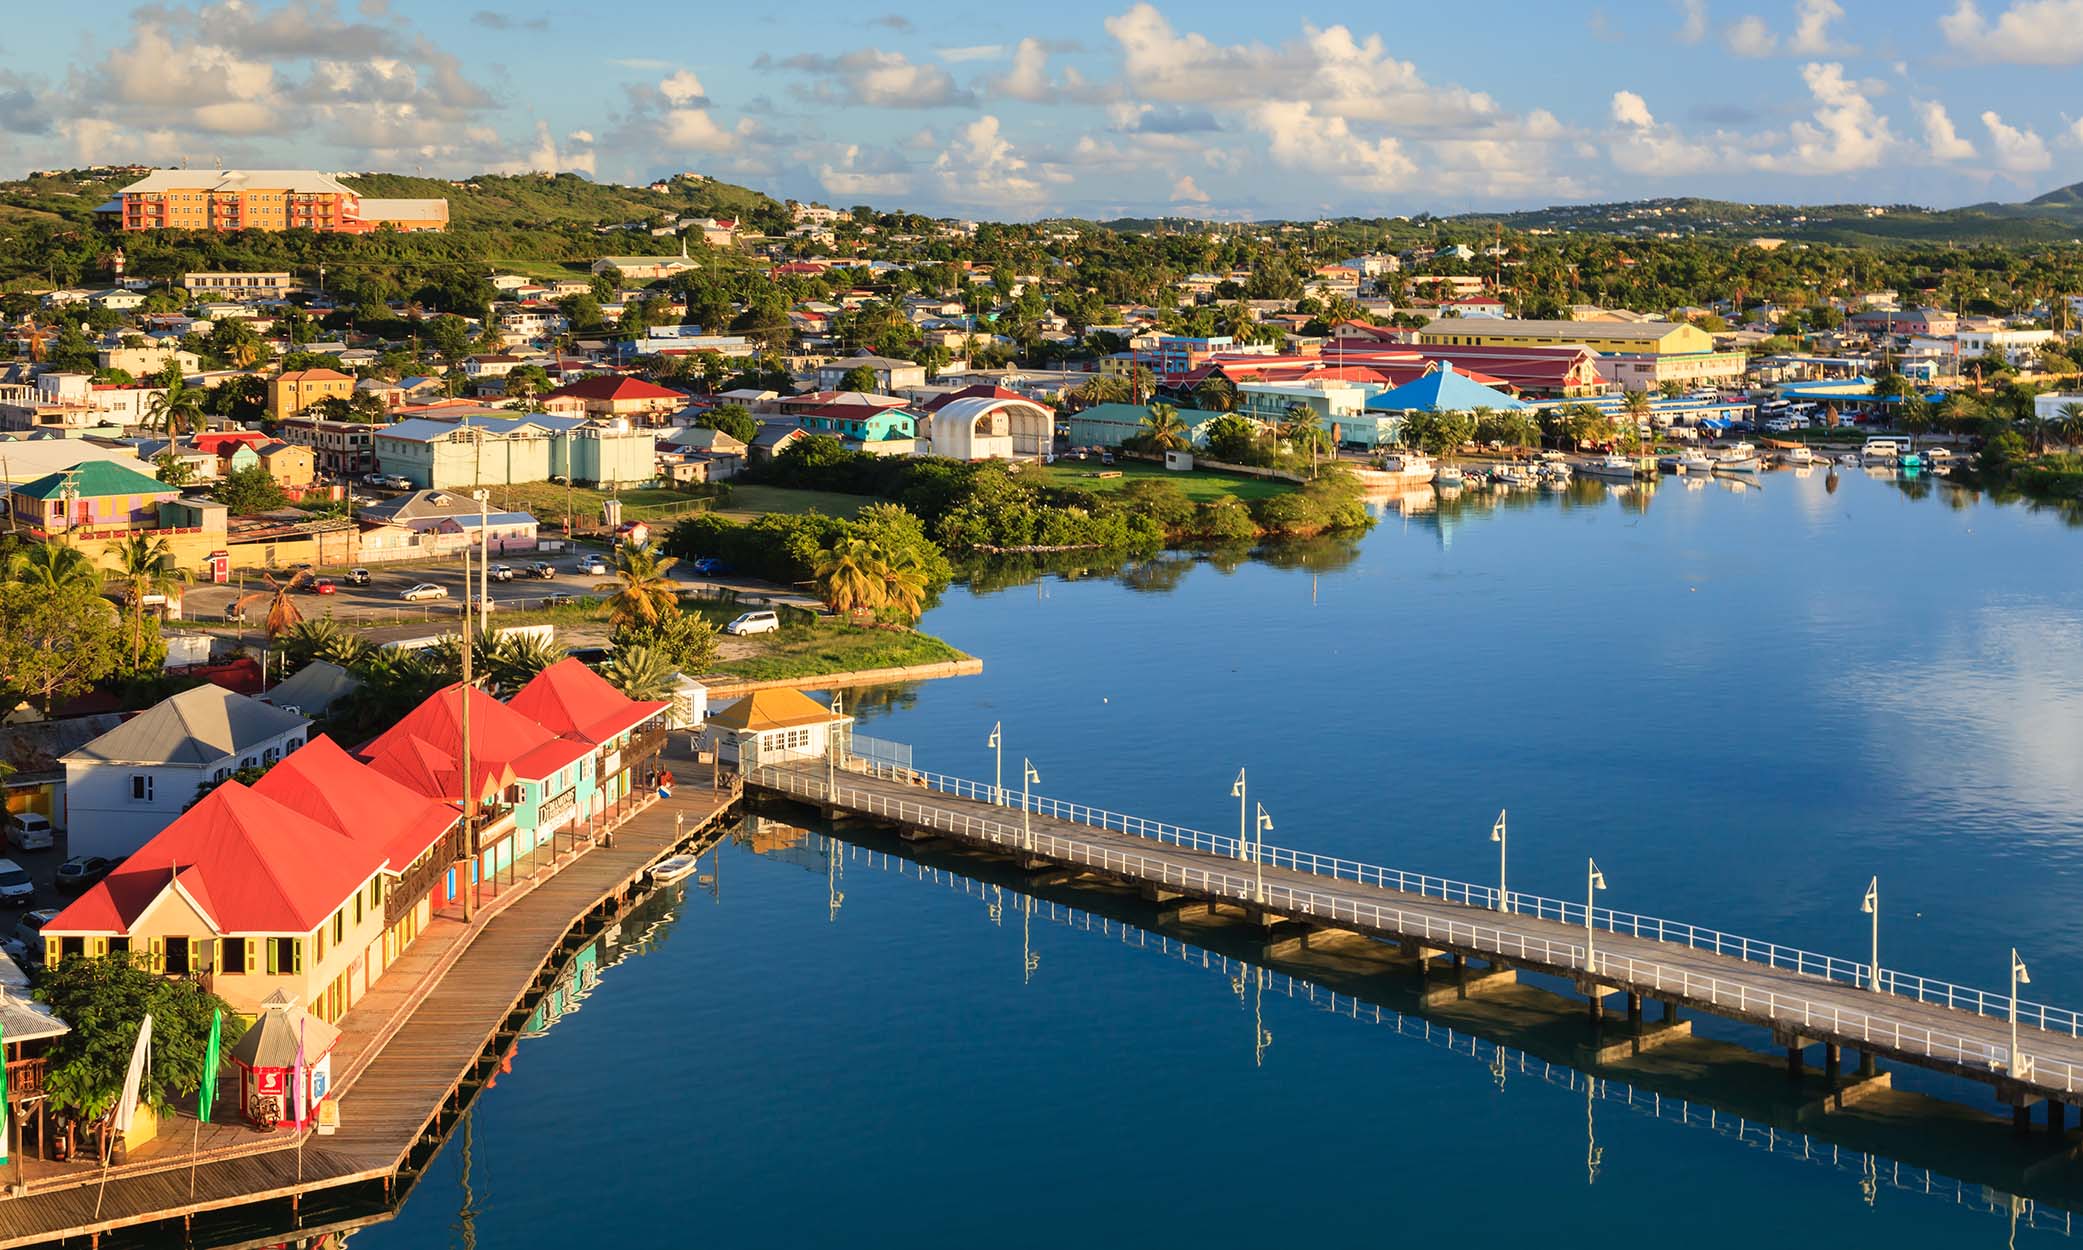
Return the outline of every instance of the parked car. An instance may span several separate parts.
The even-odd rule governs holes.
[[[439,585],[428,583],[419,583],[408,588],[400,594],[402,599],[409,602],[444,599],[448,597],[447,589]]]
[[[371,571],[364,567],[355,567],[350,570],[347,576],[350,583],[358,587],[365,587],[371,584],[372,578]]]
[[[567,606],[580,602],[580,596],[572,593],[555,593],[544,597],[543,602],[546,607]]]
[[[9,819],[6,836],[8,844],[19,850],[49,850],[54,844],[54,828],[45,816],[30,812],[13,814]]]
[[[25,905],[34,898],[35,886],[26,872],[11,859],[0,859],[0,902],[9,905]]]
[[[487,613],[497,610],[497,601],[487,597],[481,599],[477,596],[473,595],[468,598],[467,609],[470,613],[477,613],[481,610]]]
[[[315,579],[309,583],[307,588],[310,593],[318,595],[333,595],[337,593],[337,585],[333,579],[325,577]]]
[[[778,614],[771,610],[756,610],[741,614],[726,625],[723,632],[735,636],[742,636],[778,632],[781,626]]]
[[[526,571],[529,576],[545,580],[554,579],[557,575],[557,570],[554,565],[543,561],[538,561],[527,566]]]
[[[363,484],[374,487],[386,487],[390,481],[389,475],[378,472],[363,474],[360,480]]]
[[[414,486],[413,480],[407,477],[394,475],[389,478],[387,484],[391,488],[401,490],[412,490]]]
[[[693,572],[705,575],[721,575],[726,574],[730,571],[728,565],[718,557],[702,557],[695,560],[691,566]]]
[[[512,567],[502,563],[493,566],[489,571],[489,576],[491,580],[499,582],[511,582],[516,575],[516,570]]]
[[[583,558],[578,565],[578,572],[583,575],[607,576],[612,572],[611,567],[603,557],[596,555]]]
[[[235,601],[226,607],[223,618],[226,623],[246,624],[248,619],[244,609]]]
[[[41,930],[59,915],[58,909],[38,908],[24,914],[11,934],[0,946],[4,946],[9,954],[25,965],[43,965],[45,950]]]
[[[54,886],[61,891],[75,893],[83,891],[111,873],[122,861],[98,856],[87,855],[70,858],[60,865],[54,875]]]

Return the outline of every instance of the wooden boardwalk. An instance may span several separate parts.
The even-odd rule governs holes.
[[[747,779],[749,788],[992,848],[1040,868],[1052,865],[1136,885],[1152,896],[1238,906],[1271,929],[1351,931],[1396,944],[1414,955],[1480,959],[1490,966],[1566,977],[1588,996],[1596,1015],[1604,998],[1625,992],[1633,1019],[1649,999],[1768,1028],[1797,1068],[1803,1047],[1846,1048],[1984,1082],[2022,1116],[2028,1104],[2046,1099],[2053,1124],[2065,1103],[2083,1104],[2083,1031],[2074,1014],[2033,1004],[2019,1006],[2017,1062],[2013,1063],[2008,999],[1886,971],[1876,993],[1869,967],[1663,921],[1597,909],[1597,933],[1588,933],[1583,908],[1514,892],[1509,911],[1497,909],[1495,890],[1275,849],[1263,866],[1239,854],[1234,840],[1052,801],[1022,813],[1017,790],[996,804],[989,786],[856,760],[836,771],[821,760],[763,767]]]
[[[613,831],[611,842],[565,856],[562,868],[510,886],[486,905],[486,913],[392,1035],[355,1060],[340,1089],[341,1125],[332,1136],[307,1135],[301,1146],[288,1133],[259,1149],[200,1161],[192,1170],[186,1158],[171,1158],[158,1168],[128,1168],[103,1185],[82,1184],[38,1190],[0,1202],[0,1247],[35,1245],[338,1186],[385,1181],[400,1171],[417,1148],[438,1138],[441,1125],[512,1046],[532,998],[549,984],[568,933],[584,918],[623,899],[658,861],[685,839],[713,835],[735,798],[733,789],[711,790],[706,783],[710,770],[680,757],[669,762],[683,782],[671,798],[643,807]],[[186,1121],[168,1121],[168,1134],[185,1132]]]

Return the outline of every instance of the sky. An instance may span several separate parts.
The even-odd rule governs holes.
[[[379,170],[446,176],[556,169],[624,183],[690,170],[797,199],[991,219],[1178,215],[1220,219],[1461,211],[1692,194],[1754,202],[1959,204],[2022,199],[2083,179],[2083,0],[1489,0],[1485,3],[1066,0],[1024,5],[632,0],[601,6],[530,0],[479,9],[480,0],[164,0],[132,6],[8,2],[8,38],[0,44],[0,174],[103,162]]]

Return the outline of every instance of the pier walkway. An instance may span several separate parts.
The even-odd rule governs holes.
[[[342,1186],[384,1182],[408,1169],[413,1152],[440,1132],[487,1074],[485,1055],[509,1053],[533,994],[543,985],[575,924],[637,888],[655,862],[696,836],[713,837],[737,795],[734,785],[712,790],[709,767],[679,756],[667,761],[683,782],[670,799],[652,801],[625,818],[598,844],[567,852],[553,865],[497,891],[466,931],[454,920],[459,935],[397,1023],[369,1043],[339,1087],[340,1127],[331,1135],[279,1133],[259,1147],[190,1158],[177,1155],[115,1170],[103,1185],[95,1174],[0,1201],[0,1248],[37,1244],[61,1238],[97,1238],[106,1232]],[[166,1131],[179,1137],[193,1121],[168,1119]]]
[[[1153,896],[1239,906],[1274,931],[1347,930],[1396,944],[1416,957],[1450,956],[1459,970],[1470,955],[1491,966],[1566,977],[1588,996],[1595,1015],[1606,997],[1626,993],[1631,1022],[1639,1024],[1644,999],[1665,1003],[1668,1019],[1685,1007],[1767,1028],[1798,1070],[1803,1047],[1824,1044],[1834,1073],[1840,1046],[1984,1082],[2022,1118],[2031,1103],[2047,1100],[2050,1124],[2059,1127],[2063,1105],[2083,1102],[2083,1019],[2072,1011],[1882,968],[1876,989],[1873,966],[1664,919],[1595,907],[1586,923],[1586,905],[1513,891],[1500,900],[1499,889],[1272,846],[1240,848],[1239,840],[1056,800],[995,791],[991,785],[868,759],[787,761],[749,768],[746,786],[847,814],[852,813],[994,849],[1039,867],[1062,866],[1137,886]],[[2013,1013],[2019,1046],[2012,1054]]]

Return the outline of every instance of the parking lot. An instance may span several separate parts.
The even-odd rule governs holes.
[[[352,585],[345,569],[318,570],[319,576],[334,582],[334,594],[323,595],[304,590],[297,592],[298,607],[308,618],[328,614],[340,620],[376,625],[453,620],[459,616],[465,599],[461,559],[443,562],[369,566],[370,582],[366,587]],[[537,560],[533,553],[518,553],[502,563],[516,571],[511,581],[491,581],[489,591],[495,611],[538,608],[555,595],[586,595],[612,589],[614,578],[580,573],[581,563],[597,555],[561,556],[547,560],[557,570],[554,578],[544,579],[528,575],[526,569]],[[224,621],[226,612],[243,591],[236,585],[197,585],[183,595],[184,616],[196,621]],[[443,598],[407,602],[402,596],[409,587],[422,584],[438,586],[446,593]],[[271,589],[262,577],[245,574],[243,593],[267,592]],[[247,605],[247,621],[257,623],[267,610],[264,598]],[[470,592],[475,595],[479,576],[473,563]],[[495,569],[503,562],[494,558]]]

